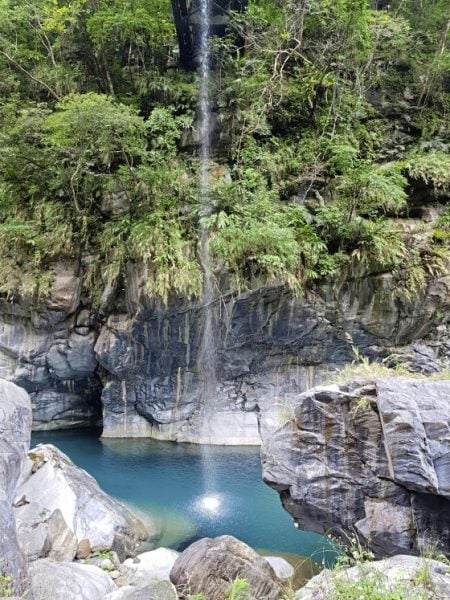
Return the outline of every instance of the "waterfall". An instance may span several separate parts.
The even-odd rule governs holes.
[[[201,450],[203,481],[202,495],[199,501],[199,506],[203,512],[213,518],[220,512],[221,499],[217,493],[217,486],[215,469],[211,454],[212,450],[208,443],[211,439],[210,421],[216,407],[217,367],[217,346],[216,341],[217,329],[214,317],[214,294],[209,247],[209,232],[203,220],[211,215],[210,177],[211,121],[210,76],[210,13],[212,0],[200,0],[200,62],[199,125],[201,146],[200,151],[200,179],[199,183],[201,224],[200,229],[200,257],[203,273],[203,290],[201,319],[203,323],[202,337],[199,351],[198,368],[201,381],[199,392],[200,409],[199,414],[199,442],[203,444]]]
[[[210,82],[210,20],[211,0],[200,0],[200,65],[199,126],[201,147],[200,152],[200,179],[199,183],[201,224],[200,229],[200,257],[203,273],[203,295],[202,299],[203,311],[203,329],[199,355],[199,370],[202,381],[201,385],[200,410],[200,438],[208,438],[208,424],[210,413],[214,409],[217,379],[216,372],[216,350],[213,301],[214,297],[213,281],[209,249],[209,239],[208,230],[203,221],[211,214],[210,179],[211,119]]]

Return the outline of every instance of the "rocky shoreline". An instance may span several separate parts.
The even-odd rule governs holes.
[[[157,531],[150,531],[123,506],[106,495],[89,475],[77,467],[53,445],[41,445],[29,451],[31,404],[26,392],[11,383],[0,380],[0,429],[2,433],[0,460],[1,490],[6,492],[0,505],[2,532],[0,539],[0,592],[9,598],[15,593],[29,600],[171,600],[201,597],[205,600],[225,600],[233,589],[241,586],[240,599],[257,600],[343,598],[332,595],[344,585],[359,586],[361,581],[383,578],[382,584],[388,590],[402,586],[417,597],[444,600],[450,592],[450,567],[443,562],[409,556],[398,555],[380,562],[359,564],[351,569],[325,570],[297,592],[292,587],[293,568],[279,557],[262,557],[244,543],[230,536],[199,539],[181,553],[165,548],[139,553],[139,542],[157,535]],[[357,412],[373,410],[375,385],[380,399],[389,394],[389,381],[372,383],[354,382],[346,387],[318,388],[299,398],[299,406],[314,411],[314,402],[330,403],[353,409],[352,402],[359,401]],[[407,386],[415,385],[429,418],[431,402],[443,397],[447,401],[450,382],[399,381],[395,384],[410,397],[412,392]],[[291,458],[300,459],[302,453],[289,447],[291,423],[277,431],[270,446],[265,445],[263,463],[266,480],[271,471],[268,449],[280,448],[280,443]],[[404,550],[399,540],[403,540],[389,519],[379,521],[385,528],[385,547],[392,542],[391,551]],[[428,440],[434,460],[439,453],[436,436],[442,441],[442,435],[428,417],[422,420],[435,435]],[[335,503],[331,495],[328,508],[329,520],[343,517],[331,510]],[[295,472],[307,476],[307,465],[301,459]],[[283,455],[284,474],[291,472],[292,463]],[[441,490],[446,484],[438,467],[435,474]],[[286,508],[291,511],[294,504],[286,495],[283,499]],[[372,440],[376,432],[372,421],[369,428]],[[429,511],[429,523],[438,517]],[[308,421],[305,416],[302,421],[305,432]],[[358,531],[364,538],[364,528],[359,525]],[[308,499],[317,499],[317,494],[310,493]],[[338,448],[335,440],[328,447]],[[316,511],[319,518],[326,509]],[[387,516],[392,508],[384,506]],[[300,523],[299,512],[293,516]],[[358,509],[356,494],[354,508]],[[446,529],[440,521],[441,532]]]

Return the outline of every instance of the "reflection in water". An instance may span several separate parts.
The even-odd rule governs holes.
[[[208,511],[206,512],[217,514],[220,512],[221,503],[221,499],[216,495],[214,496],[202,496],[197,502],[197,504],[201,510]]]

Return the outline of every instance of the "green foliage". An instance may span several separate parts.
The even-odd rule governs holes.
[[[423,180],[427,184],[432,186],[438,190],[450,190],[450,155],[443,152],[433,151],[428,153],[417,153],[410,156],[407,161],[405,167],[410,177]]]
[[[236,578],[233,582],[228,590],[226,594],[226,600],[250,600],[251,598],[250,587],[249,583],[246,579],[240,578]]]
[[[0,597],[11,597],[15,595],[13,587],[13,579],[11,575],[6,575],[0,572]]]
[[[206,219],[199,200],[197,146],[194,137],[199,79],[197,73],[183,73],[176,65],[178,51],[170,0],[49,0],[0,0],[0,293],[45,296],[51,287],[51,264],[62,258],[85,262],[85,285],[91,297],[99,299],[101,284],[119,285],[125,281],[128,263],[140,263],[147,276],[148,294],[167,302],[172,294],[198,295],[202,288],[202,271],[198,259],[200,223],[209,228],[212,265],[216,274],[226,272],[231,286],[240,290],[265,283],[286,284],[298,294],[315,280],[346,271],[391,269],[396,279],[398,296],[407,301],[423,291],[430,279],[445,272],[450,236],[446,211],[424,242],[404,233],[394,220],[408,215],[409,187],[431,187],[440,203],[448,200],[450,161],[444,150],[425,150],[443,147],[449,104],[445,73],[449,66],[447,1],[431,0],[423,12],[420,0],[393,0],[385,10],[374,10],[366,0],[248,0],[248,11],[233,15],[234,22],[222,37],[211,39],[213,62],[211,97],[221,132],[217,161],[227,165],[226,176],[216,176],[217,165],[211,165],[211,207]],[[399,141],[399,133],[408,130],[413,134]]]
[[[351,579],[346,576],[345,572],[337,575],[333,579],[333,590],[330,595],[330,600],[360,600],[362,597],[365,600],[426,600],[427,596],[424,592],[418,589],[416,590],[410,585],[404,582],[395,584],[390,583],[385,575],[376,569],[368,567],[364,565],[360,565],[357,579]]]
[[[244,190],[245,201],[235,203],[232,213],[220,212],[209,219],[209,225],[213,227],[211,242],[212,253],[223,261],[230,273],[234,286],[241,288],[245,286],[245,281],[274,283],[285,282],[295,291],[299,291],[303,283],[308,279],[314,279],[332,272],[334,265],[327,262],[324,258],[325,245],[315,233],[313,228],[306,223],[304,211],[300,207],[294,206],[280,207],[275,201],[274,194],[257,188],[254,192]],[[237,193],[237,189],[230,189],[228,194]]]

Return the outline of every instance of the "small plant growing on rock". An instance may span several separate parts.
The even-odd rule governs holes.
[[[354,580],[347,577],[344,571],[338,574],[333,583],[334,588],[329,597],[329,600],[426,600],[426,596],[421,592],[414,592],[405,585],[400,583],[396,584],[390,584],[385,575],[375,569],[372,569],[366,565],[360,565],[360,574],[358,578]]]
[[[12,586],[13,580],[11,575],[7,575],[0,572],[0,597],[9,597],[14,596],[14,591]]]
[[[341,554],[336,558],[335,569],[339,569],[351,567],[360,564],[373,561],[374,557],[373,552],[363,545],[361,543],[358,537],[355,535],[349,535],[345,541],[345,545],[342,541],[331,538],[340,548]]]
[[[242,578],[237,578],[231,585],[228,591],[226,596],[226,600],[250,600],[250,588],[249,584],[247,580]]]

